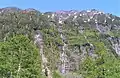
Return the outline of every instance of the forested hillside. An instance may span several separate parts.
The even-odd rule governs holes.
[[[24,10],[14,7],[9,7],[5,8],[1,8],[0,11],[0,67],[0,78],[120,78],[120,59],[119,61],[120,53],[120,17],[107,13],[102,12],[94,9],[90,10],[76,11],[77,10],[64,11],[54,12],[50,12],[42,13],[34,9],[28,9]]]

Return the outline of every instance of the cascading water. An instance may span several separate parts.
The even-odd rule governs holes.
[[[51,72],[48,67],[47,65],[48,61],[47,63],[47,58],[45,56],[43,52],[44,52],[43,49],[44,48],[43,45],[44,44],[42,34],[41,35],[40,31],[36,31],[34,37],[35,41],[34,39],[34,43],[38,46],[40,50],[40,54],[42,57],[42,70],[44,74],[45,72],[45,74],[48,78],[52,78],[51,73]]]
[[[58,30],[60,34],[60,38],[61,38],[63,43],[62,50],[60,53],[60,60],[61,62],[60,71],[63,75],[64,74],[70,69],[65,69],[68,68],[68,64],[69,66],[68,61],[69,63],[68,56],[66,54],[66,50],[67,46],[66,41],[65,35],[64,37],[62,30],[63,32],[62,27],[62,22],[59,22]],[[59,21],[61,21],[60,18]]]

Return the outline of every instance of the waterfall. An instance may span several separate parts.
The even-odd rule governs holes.
[[[48,62],[46,57],[45,57],[43,49],[44,48],[43,44],[44,45],[42,34],[40,31],[36,31],[34,37],[34,44],[35,44],[39,47],[40,51],[40,55],[42,58],[42,70],[44,74],[45,72],[45,74],[48,78],[52,78],[51,72],[48,67],[47,64]]]
[[[62,24],[61,23],[63,22],[61,20],[58,21],[61,21],[61,22],[59,22],[58,30],[60,34],[60,38],[61,38],[63,43],[62,50],[60,53],[60,62],[61,60],[60,72],[63,74],[65,74],[67,71],[66,67],[68,67],[69,59],[68,61],[68,56],[66,54],[66,50],[67,46],[66,41],[66,37],[64,36],[62,30],[63,32],[62,28]]]

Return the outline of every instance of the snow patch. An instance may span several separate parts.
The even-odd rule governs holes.
[[[88,19],[88,22],[90,22],[90,19]]]
[[[115,19],[112,19],[113,22]]]
[[[48,18],[50,18],[50,15],[48,15]]]
[[[99,12],[97,13],[102,14],[104,12]]]
[[[71,14],[68,14],[68,16],[71,16]]]
[[[79,15],[82,16],[82,14]]]
[[[91,16],[90,19],[93,19],[93,16]]]
[[[74,18],[75,19],[78,17],[75,15]]]
[[[108,21],[105,19],[104,22],[105,23]]]
[[[76,12],[75,12],[74,15],[78,13]]]
[[[95,19],[95,22],[97,22],[97,19]]]
[[[62,22],[63,21],[59,20],[59,24],[62,24]]]
[[[98,22],[95,18],[95,22],[97,25]]]
[[[86,23],[88,21],[83,21]]]
[[[54,18],[55,14],[52,14],[52,18]]]
[[[87,10],[87,12],[92,12],[89,10]]]

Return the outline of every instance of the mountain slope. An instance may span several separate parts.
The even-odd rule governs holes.
[[[28,9],[24,10],[14,7],[6,7],[8,8],[4,8],[0,9],[0,41],[3,42],[10,40],[8,39],[17,35],[23,35],[27,37],[32,41],[36,43],[36,47],[37,47],[43,51],[41,55],[41,57],[43,56],[47,59],[47,63],[43,64],[44,60],[40,63],[44,66],[43,69],[47,68],[47,70],[42,72],[48,74],[48,68],[50,72],[50,73],[54,75],[53,77],[57,78],[62,76],[64,77],[65,76],[69,78],[69,75],[73,76],[73,78],[75,78],[75,76],[79,78],[83,77],[84,78],[109,78],[107,77],[114,78],[120,78],[119,73],[120,69],[119,67],[120,63],[119,59],[120,53],[120,17],[107,13],[102,12],[94,9],[90,10],[76,11],[77,10],[66,11],[50,12],[42,13],[34,9]],[[75,73],[75,75],[70,73]],[[40,38],[36,38],[39,37],[40,35]],[[57,74],[59,73],[60,75]]]

